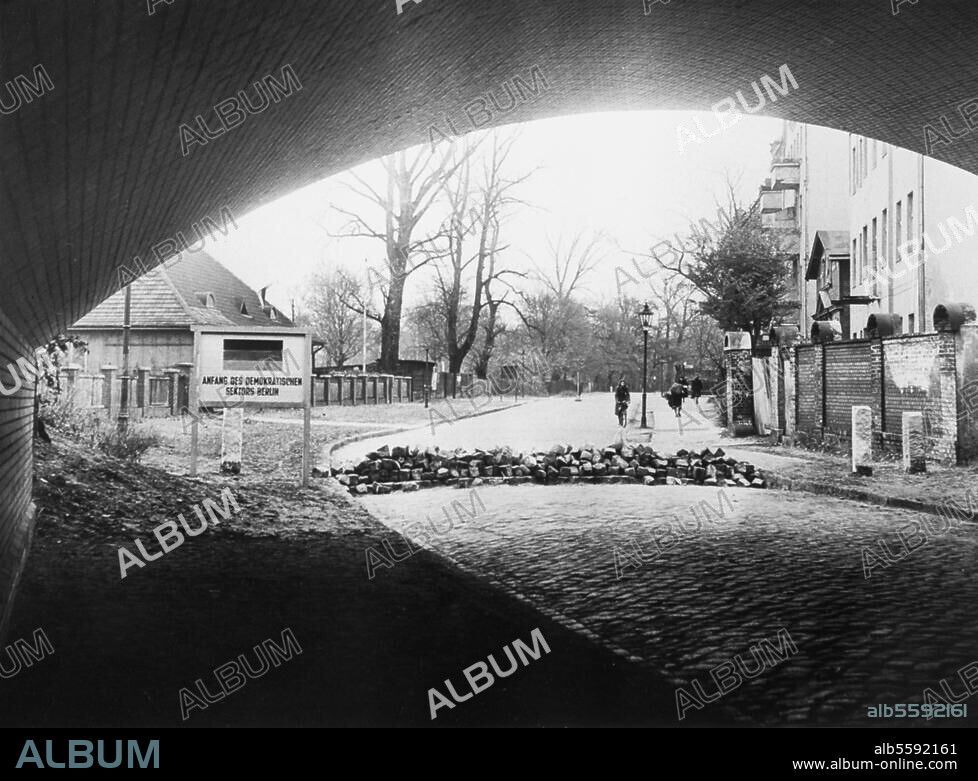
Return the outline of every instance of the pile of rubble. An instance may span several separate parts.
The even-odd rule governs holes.
[[[766,488],[766,482],[761,472],[751,464],[727,457],[722,449],[693,452],[681,450],[670,456],[661,455],[650,446],[617,444],[606,448],[555,446],[548,451],[529,454],[515,453],[510,448],[499,448],[486,451],[442,451],[438,448],[383,447],[368,454],[361,462],[331,469],[331,474],[354,494],[385,493],[440,486],[464,487],[534,482],[550,484],[583,482],[600,483],[642,483],[646,485],[683,485],[689,483],[709,486]]]

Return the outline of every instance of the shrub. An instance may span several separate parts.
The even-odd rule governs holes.
[[[66,395],[58,395],[45,399],[39,406],[39,416],[47,428],[75,441],[95,447],[98,440],[100,422],[97,415],[94,411],[76,407],[71,397]]]
[[[46,427],[76,442],[101,451],[111,456],[128,460],[138,463],[147,450],[159,444],[160,438],[156,432],[138,424],[130,424],[124,433],[119,431],[114,421],[105,421],[97,411],[76,407],[70,396],[58,396],[40,406],[39,414]]]
[[[138,463],[146,452],[159,444],[160,438],[155,432],[138,425],[130,424],[124,432],[115,427],[110,428],[102,433],[98,440],[97,445],[100,450],[108,455]]]

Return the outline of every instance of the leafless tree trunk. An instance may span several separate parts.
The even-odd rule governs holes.
[[[435,297],[442,310],[449,370],[453,378],[459,373],[477,338],[485,309],[494,322],[500,306],[507,302],[505,295],[497,299],[492,297],[492,282],[503,282],[506,276],[526,276],[519,272],[500,267],[498,255],[505,248],[500,245],[500,233],[506,207],[518,201],[510,191],[529,177],[529,173],[515,179],[504,179],[502,171],[515,139],[503,140],[497,132],[491,135],[491,147],[482,163],[480,183],[474,187],[472,181],[475,161],[464,140],[459,153],[461,159],[444,190],[451,210],[444,231],[447,235],[447,246],[435,264]],[[493,322],[488,342],[488,354],[491,354],[495,326]]]
[[[545,271],[537,268],[536,278],[542,285],[542,290],[535,293],[521,292],[523,306],[519,313],[530,334],[538,341],[541,351],[552,367],[576,365],[580,351],[575,343],[583,340],[582,330],[587,328],[584,309],[574,298],[575,293],[582,289],[585,278],[602,260],[602,235],[588,235],[579,231],[566,246],[561,242],[548,241],[552,266]]]
[[[354,301],[363,301],[362,286],[354,277],[342,270],[330,270],[314,274],[309,281],[309,290],[304,299],[305,319],[324,343],[324,350],[331,365],[342,366],[362,348],[362,325],[360,317],[350,304]]]
[[[350,306],[361,312],[366,308],[369,316],[381,324],[381,351],[379,366],[382,371],[393,372],[397,370],[404,291],[407,277],[432,259],[433,255],[425,250],[438,240],[440,232],[419,238],[416,234],[419,224],[437,199],[445,182],[468,158],[475,147],[467,145],[463,154],[449,148],[437,158],[430,145],[423,145],[412,151],[402,151],[381,159],[386,176],[386,189],[381,193],[356,173],[349,174],[355,182],[347,185],[354,193],[379,208],[383,214],[383,228],[373,228],[367,218],[355,212],[333,205],[334,209],[351,219],[341,237],[364,237],[376,239],[384,245],[384,272],[371,276],[367,284],[371,288],[378,283],[384,307],[380,313],[370,313],[368,302],[361,296],[359,301],[351,298]]]

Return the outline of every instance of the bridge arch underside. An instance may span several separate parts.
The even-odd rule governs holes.
[[[779,72],[786,64],[795,82],[758,112],[857,132],[931,155],[973,172],[978,169],[978,67],[974,45],[978,22],[973,0],[878,0],[874,2],[773,0],[560,0],[400,0],[98,0],[7,0],[0,9],[0,383],[8,380],[5,368],[120,287],[120,270],[154,266],[153,248],[209,217],[220,224],[223,210],[239,216],[314,181],[399,148],[497,124],[589,111],[667,109],[707,110],[739,91],[754,105],[752,85],[766,75],[785,85]],[[0,402],[0,618],[23,557],[30,531],[31,384]],[[241,110],[244,92],[254,111]]]

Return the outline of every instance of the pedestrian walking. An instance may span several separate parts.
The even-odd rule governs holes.
[[[630,400],[630,392],[623,376],[619,381],[617,388],[615,390],[615,414],[618,420],[620,427],[624,428],[627,421],[627,411]]]
[[[702,396],[703,384],[701,378],[697,375],[692,381],[690,388],[690,395],[698,407],[701,394]]]
[[[670,407],[674,412],[677,418],[681,417],[681,411],[683,399],[688,393],[686,387],[678,381],[673,383],[668,392],[668,403]]]

